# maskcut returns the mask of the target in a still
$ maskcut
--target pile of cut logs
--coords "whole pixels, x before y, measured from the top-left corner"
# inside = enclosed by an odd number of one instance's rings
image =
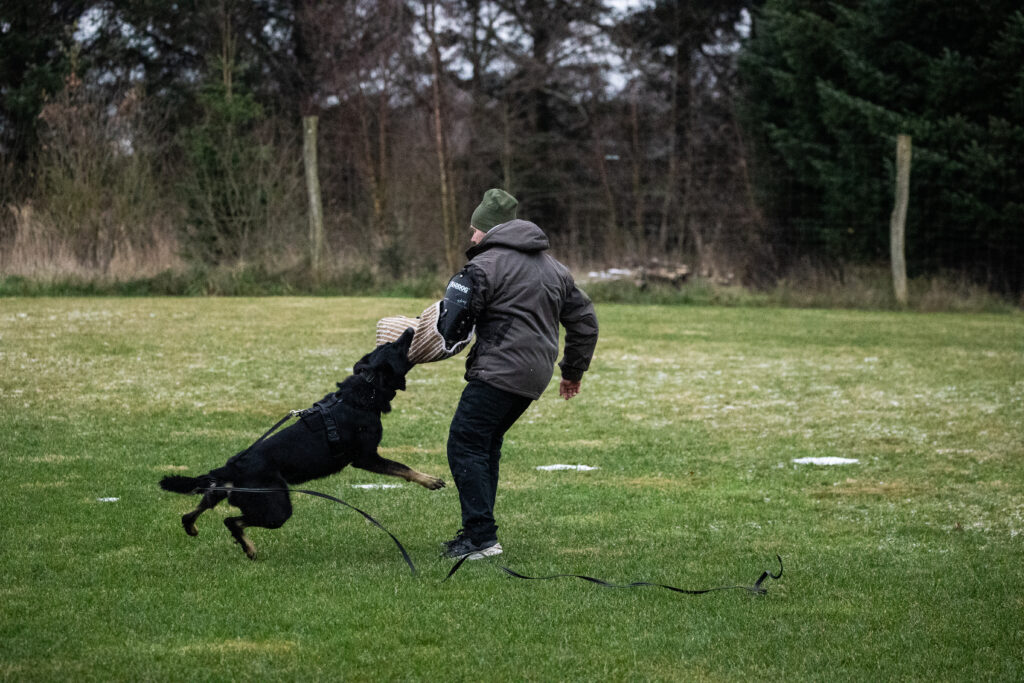
[[[686,282],[691,273],[689,266],[682,264],[662,264],[657,259],[653,259],[648,263],[627,268],[610,268],[604,271],[589,273],[587,280],[591,281],[602,280],[607,281],[611,280],[620,281],[625,280],[633,282],[639,289],[645,289],[652,284],[667,284],[678,289]]]

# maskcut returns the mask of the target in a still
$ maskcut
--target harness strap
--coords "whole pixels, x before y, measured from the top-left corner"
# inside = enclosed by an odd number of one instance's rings
[[[340,436],[338,430],[337,424],[329,409],[323,406],[320,406],[320,410],[326,427],[328,440],[332,445],[340,441]]]
[[[340,402],[336,397],[334,400],[317,402],[313,407],[319,412],[326,428],[327,438],[329,443],[332,448],[341,441],[337,423],[333,417],[330,410],[330,406]]]

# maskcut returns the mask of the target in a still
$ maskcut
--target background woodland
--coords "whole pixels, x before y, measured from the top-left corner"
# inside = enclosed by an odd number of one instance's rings
[[[0,278],[135,280],[177,271],[229,269],[306,278],[385,280],[443,277],[461,265],[471,211],[487,187],[503,187],[521,199],[520,213],[548,232],[560,257],[578,269],[682,262],[707,280],[764,289],[801,272],[825,272],[840,280],[858,268],[888,263],[897,134],[911,134],[915,146],[906,239],[910,276],[949,276],[1017,299],[1024,290],[1024,15],[1014,0],[900,2],[896,0],[725,0],[619,3],[590,0],[224,0],[169,2],[165,0],[7,0],[0,9]],[[323,201],[324,265],[311,275],[308,185],[303,162],[303,117],[318,117],[316,176]]]

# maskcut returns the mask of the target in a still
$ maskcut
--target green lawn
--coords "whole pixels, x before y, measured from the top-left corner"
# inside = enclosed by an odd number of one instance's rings
[[[1022,680],[1024,671],[1024,320],[1020,315],[939,315],[802,310],[602,305],[598,352],[579,398],[564,403],[553,388],[527,412],[506,440],[498,509],[503,554],[499,563],[469,562],[448,582],[440,583],[451,564],[437,557],[437,545],[459,527],[455,487],[435,492],[354,469],[308,485],[371,512],[405,544],[420,571],[413,578],[389,538],[349,509],[320,499],[295,495],[296,514],[281,530],[249,530],[260,559],[249,562],[222,526],[226,505],[202,517],[198,538],[186,537],[178,521],[196,499],[163,492],[155,484],[166,473],[207,471],[252,441],[289,409],[306,407],[327,392],[373,344],[373,322],[384,315],[419,313],[428,301],[420,299],[88,299],[0,298],[0,445],[4,490],[0,502],[0,677],[12,680],[786,680]],[[385,421],[383,454],[449,480],[444,448],[449,420],[463,385],[461,358],[415,368]],[[687,597],[656,588],[608,589],[571,579],[531,583],[507,577],[496,563],[526,574],[583,573],[615,582],[643,580],[690,588],[753,582],[764,569],[776,570],[775,554],[785,559],[785,575],[762,597],[737,591]],[[830,456],[858,460],[843,466],[798,465],[793,459]],[[538,465],[589,464],[594,471],[538,472]],[[392,489],[352,488],[371,483],[403,483]]]

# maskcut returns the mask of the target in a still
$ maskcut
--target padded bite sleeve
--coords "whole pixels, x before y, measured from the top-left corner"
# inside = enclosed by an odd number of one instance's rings
[[[452,346],[467,339],[475,324],[478,306],[476,306],[477,286],[474,269],[467,267],[452,277],[448,284],[438,318],[437,329],[444,339],[447,346]]]

